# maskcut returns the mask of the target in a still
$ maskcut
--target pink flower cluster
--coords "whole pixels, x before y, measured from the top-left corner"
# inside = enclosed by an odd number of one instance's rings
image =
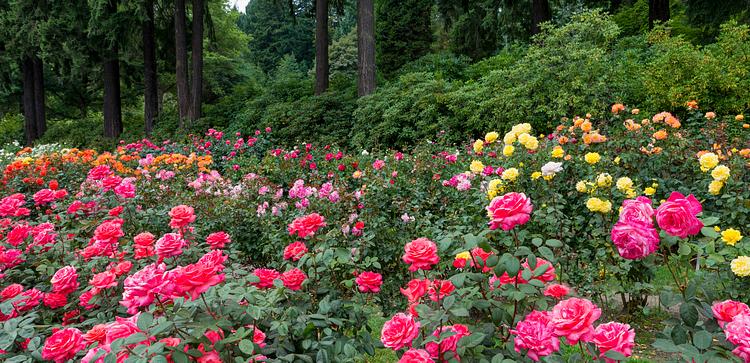
[[[611,238],[621,256],[627,259],[641,259],[655,252],[658,247],[659,241],[659,235],[654,225],[653,218],[655,213],[651,205],[651,200],[645,197],[641,196],[633,200],[625,200],[618,221],[611,230]]]
[[[522,225],[528,222],[533,208],[531,201],[524,193],[511,192],[501,196],[495,197],[486,208],[490,219],[489,226],[491,230],[501,228],[505,231],[509,231],[518,225]]]
[[[730,300],[713,303],[712,310],[713,314],[719,325],[723,330],[727,341],[737,346],[732,351],[736,356],[742,359],[746,363],[750,362],[750,309],[747,304],[741,302]]]

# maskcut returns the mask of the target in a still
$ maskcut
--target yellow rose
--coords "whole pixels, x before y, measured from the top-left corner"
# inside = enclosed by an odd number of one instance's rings
[[[523,145],[529,150],[535,150],[538,148],[539,144],[538,139],[534,137],[532,137]]]
[[[603,203],[601,199],[594,197],[592,197],[587,200],[586,205],[589,210],[593,212],[595,212],[599,211],[602,206]]]
[[[715,167],[719,163],[719,159],[717,155],[711,152],[710,152],[703,154],[699,159],[699,163],[702,171],[705,172]]]
[[[526,133],[521,133],[523,134],[518,135],[518,142],[524,145],[533,137]]]
[[[484,168],[484,166],[482,162],[478,160],[475,160],[471,162],[470,167],[471,172],[478,174],[482,172]]]
[[[600,161],[601,157],[598,153],[592,152],[585,154],[584,158],[586,162],[592,165],[597,163]]]
[[[732,228],[729,228],[721,232],[721,236],[723,241],[728,245],[734,246],[735,244],[741,240],[743,236],[741,235],[740,231],[737,230]]]
[[[505,145],[503,148],[502,152],[504,156],[509,157],[513,154],[515,149],[513,145]]]
[[[505,180],[511,181],[511,182],[516,180],[519,175],[519,173],[518,169],[514,168],[511,168],[504,170],[501,176],[502,179]]]
[[[624,192],[633,188],[633,181],[628,177],[622,177],[617,179],[616,185],[617,189]]]
[[[504,190],[501,179],[493,179],[488,183],[487,190],[487,194],[489,199],[492,200],[498,193],[503,191]]]
[[[710,194],[715,195],[719,195],[724,185],[724,182],[716,180],[713,180],[709,185],[708,190]]]
[[[511,131],[511,132],[506,133],[503,140],[506,145],[508,145],[513,144],[516,140],[516,134]]]
[[[499,136],[500,135],[496,132],[490,132],[485,135],[485,141],[490,144],[495,142]]]
[[[635,190],[633,189],[629,189],[625,191],[625,193],[626,197],[630,199],[635,198],[637,194]]]
[[[619,165],[620,161],[621,160],[619,156],[614,159],[614,163]]]
[[[542,173],[538,171],[531,173],[531,179],[534,180],[535,180],[542,176]]]
[[[471,260],[471,255],[469,251],[463,251],[465,252],[458,253],[455,257],[455,259]]]
[[[750,276],[750,257],[746,256],[740,256],[731,261],[731,269],[734,274],[741,277],[745,277]]]
[[[480,140],[476,140],[473,145],[473,149],[475,153],[478,153],[482,152],[484,145],[484,141]]]
[[[612,203],[609,201],[603,201],[600,210],[601,213],[605,213],[605,214],[610,212],[612,208]]]
[[[602,173],[597,176],[596,183],[599,187],[607,187],[611,186],[612,182],[613,179],[611,175],[607,173]]]
[[[656,190],[655,188],[651,187],[646,187],[644,190],[644,194],[648,196],[651,196],[655,194]]]
[[[513,125],[512,131],[517,135],[524,133],[529,134],[530,134],[532,129],[530,124],[528,123],[521,123],[523,124],[518,124],[514,126]]]
[[[564,155],[564,151],[561,146],[557,146],[552,150],[551,155],[554,158],[562,158]]]
[[[586,182],[582,181],[580,181],[576,183],[576,189],[578,192],[583,193],[587,192],[587,187]]]
[[[725,181],[729,178],[730,174],[730,169],[724,165],[717,165],[711,173],[711,176],[717,181]]]

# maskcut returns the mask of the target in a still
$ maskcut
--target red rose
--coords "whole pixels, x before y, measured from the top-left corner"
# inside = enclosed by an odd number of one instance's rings
[[[286,287],[294,291],[300,290],[302,283],[308,278],[303,271],[297,268],[294,268],[281,274],[280,278],[284,285]]]
[[[0,301],[5,301],[13,298],[17,296],[23,292],[24,288],[22,285],[18,284],[11,284],[3,289],[0,293]]]
[[[308,251],[308,250],[304,242],[297,241],[290,244],[284,249],[283,258],[286,260],[290,260],[297,261],[303,257]]]
[[[430,283],[428,290],[429,296],[432,301],[436,301],[441,300],[448,296],[455,290],[455,287],[450,280],[435,280]]]
[[[253,271],[253,274],[261,280],[259,282],[252,284],[259,288],[271,288],[274,286],[273,283],[274,280],[279,278],[280,276],[279,272],[272,269],[258,268]]]
[[[406,288],[401,288],[400,290],[403,295],[406,296],[409,302],[414,302],[418,300],[426,294],[429,282],[427,279],[413,279],[408,283]]]
[[[67,303],[67,295],[63,294],[55,293],[48,293],[44,295],[43,301],[44,305],[51,309],[56,309],[65,306]]]

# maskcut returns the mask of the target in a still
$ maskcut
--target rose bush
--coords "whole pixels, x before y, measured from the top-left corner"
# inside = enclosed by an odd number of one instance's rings
[[[636,353],[641,326],[630,317],[663,308],[667,315],[653,340],[639,343],[681,361],[748,360],[748,285],[750,253],[743,235],[750,224],[749,145],[724,132],[735,119],[702,112],[691,102],[686,121],[664,112],[651,115],[616,103],[608,119],[566,118],[550,135],[536,135],[529,124],[519,124],[454,147],[441,141],[445,134],[408,150],[347,153],[333,146],[304,144],[290,149],[268,144],[265,131],[229,136],[216,129],[182,142],[140,140],[107,152],[57,148],[19,149],[4,161],[0,187],[0,358],[9,362],[78,360],[85,362],[365,361],[377,351],[391,351],[402,362],[624,360]],[[706,123],[699,134],[680,125]],[[382,327],[372,325],[372,317],[383,315],[386,321]]]

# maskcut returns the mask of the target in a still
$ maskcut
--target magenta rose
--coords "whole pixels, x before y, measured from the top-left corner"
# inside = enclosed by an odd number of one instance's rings
[[[642,196],[640,196],[635,199],[623,200],[622,209],[619,216],[619,222],[631,223],[636,222],[652,225],[655,212],[651,205],[651,199]]]
[[[550,323],[549,312],[534,310],[525,317],[524,320],[518,322],[515,329],[510,331],[514,336],[514,349],[519,353],[523,350],[527,350],[527,356],[534,361],[539,361],[541,357],[547,356],[559,350],[559,339],[554,333],[554,329]]]
[[[635,333],[633,329],[627,324],[615,322],[609,322],[598,326],[595,330],[592,342],[596,345],[600,352],[600,356],[604,358],[607,363],[612,363],[617,361],[605,357],[604,354],[609,351],[616,351],[627,357],[631,356],[634,343]]]
[[[528,222],[533,208],[531,201],[524,193],[511,192],[501,196],[495,197],[486,208],[490,219],[489,226],[492,230],[499,228],[508,231],[518,225],[522,225]]]
[[[85,347],[86,343],[80,330],[73,328],[65,328],[57,331],[47,338],[42,349],[42,358],[46,360],[53,361],[57,363],[65,362],[75,357],[77,353]]]
[[[575,298],[571,298],[560,301],[554,306],[550,320],[557,336],[566,338],[568,344],[573,345],[577,344],[579,340],[587,342],[592,340],[594,331],[593,324],[601,315],[601,310],[593,303],[587,299]]]
[[[406,244],[404,248],[405,252],[401,260],[410,265],[409,270],[413,272],[419,270],[430,270],[432,265],[439,263],[439,257],[437,254],[437,247],[435,243],[426,238],[418,238]]]
[[[393,350],[398,350],[404,347],[404,346],[411,347],[412,341],[419,335],[420,329],[420,323],[415,321],[412,316],[402,313],[398,313],[385,323],[381,331],[381,341],[384,345],[384,346]]]
[[[53,292],[63,294],[68,294],[76,290],[79,286],[77,279],[78,276],[75,267],[71,266],[65,266],[57,271],[53,276],[51,280],[52,288]]]
[[[678,192],[672,192],[669,198],[656,209],[656,220],[660,228],[670,235],[682,238],[698,234],[704,225],[696,216],[702,211],[702,207],[700,203],[692,194],[686,197]]]
[[[655,252],[659,244],[659,237],[658,233],[654,227],[648,224],[636,222],[629,223],[623,222],[618,222],[613,227],[611,233],[611,239],[617,248],[619,253],[623,258],[630,259],[641,259]]]

